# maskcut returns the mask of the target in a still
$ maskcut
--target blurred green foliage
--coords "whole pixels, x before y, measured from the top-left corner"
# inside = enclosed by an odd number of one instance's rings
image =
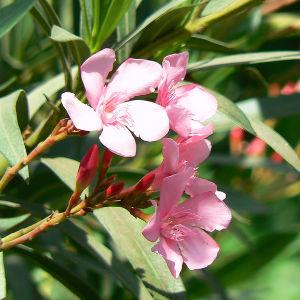
[[[126,233],[116,230],[111,220],[100,219],[101,212],[61,224],[27,244],[4,253],[7,292],[1,267],[0,297],[19,300],[44,299],[205,299],[243,299],[260,300],[277,299],[298,300],[300,293],[299,279],[300,181],[299,175],[300,131],[299,123],[300,105],[299,88],[294,95],[282,95],[282,87],[291,82],[299,82],[299,45],[300,25],[298,15],[300,11],[300,1],[285,1],[209,0],[134,0],[130,1],[82,0],[58,0],[20,1],[0,0],[0,142],[0,174],[4,173],[7,165],[15,163],[49,134],[59,119],[66,115],[59,102],[60,92],[72,91],[84,99],[82,86],[77,68],[88,55],[106,47],[113,47],[117,52],[118,64],[130,56],[148,58],[159,61],[167,54],[187,50],[190,54],[190,67],[186,80],[196,82],[217,93],[219,102],[219,115],[214,119],[216,131],[211,138],[213,145],[212,155],[199,169],[199,176],[215,181],[227,194],[227,203],[232,208],[234,218],[228,230],[214,235],[222,250],[215,263],[203,271],[184,271],[182,275],[185,292],[181,282],[161,281],[156,278],[157,287],[151,286],[142,269],[134,247],[129,251],[127,243],[118,242],[116,235]],[[91,143],[97,142],[97,136],[92,134],[81,138],[71,138],[56,145],[29,167],[29,183],[16,176],[0,197],[0,228],[2,236],[43,217],[52,210],[63,210],[71,193],[70,187],[79,161]],[[136,182],[146,173],[161,162],[161,146],[158,142],[153,144],[139,143],[137,157],[130,159],[115,158],[112,169],[127,186]],[[256,134],[289,162],[271,160],[272,151],[270,147],[258,157],[249,157],[244,150],[234,154],[228,133],[235,123],[248,131],[240,147],[246,148]],[[22,101],[27,99],[28,110],[17,103]],[[7,129],[14,138],[6,142]],[[28,171],[24,169],[21,177],[28,179]],[[156,262],[163,265],[164,261],[156,256]]]

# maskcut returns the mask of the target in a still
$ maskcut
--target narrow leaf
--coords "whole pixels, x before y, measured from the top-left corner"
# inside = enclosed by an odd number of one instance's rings
[[[114,278],[118,280],[129,290],[134,294],[137,299],[153,299],[141,280],[139,278],[134,272],[130,265],[128,265],[123,261],[118,258],[112,251],[95,239],[92,232],[87,233],[82,230],[72,222],[66,222],[60,226],[62,231],[89,253],[93,260],[96,260],[97,262],[91,266],[94,271],[99,272],[100,267],[103,269]]]
[[[25,125],[28,121],[27,102],[25,92],[20,90],[0,99],[0,151],[6,158],[9,161],[10,165],[14,165],[27,155],[22,136],[20,128],[24,129]],[[28,167],[26,166],[19,172],[22,177],[26,180],[29,176]]]
[[[241,127],[260,138],[264,141],[283,157],[286,161],[290,163],[296,170],[300,171],[300,162],[299,158],[296,153],[291,147],[285,139],[274,130],[259,120],[246,115],[237,105],[225,97],[214,92],[217,98],[219,107],[219,111],[229,118],[232,122]]]
[[[54,260],[48,257],[43,255],[31,248],[24,246],[20,246],[16,248],[15,247],[14,251],[23,256],[28,258],[39,265],[43,269],[64,285],[72,291],[76,295],[81,299],[85,299],[88,300],[93,299],[97,300],[100,299],[96,291],[73,271],[66,268],[59,264]]]
[[[0,38],[6,33],[12,29],[22,18],[30,9],[34,4],[37,0],[17,0],[15,1],[9,5],[5,6],[0,9]]]
[[[149,242],[143,237],[141,233],[145,223],[136,219],[132,216],[125,209],[117,207],[112,208],[103,208],[95,211],[94,213],[98,220],[110,234],[117,246],[127,257],[136,271],[139,275],[146,286],[155,299],[184,299],[186,298],[183,284],[180,279],[174,279],[171,274],[166,265],[160,256],[151,252],[151,248],[153,244]]]
[[[257,52],[241,54],[231,55],[220,57],[215,58],[208,60],[201,61],[189,64],[188,69],[190,72],[202,70],[231,66],[235,65],[256,64],[271,62],[283,61],[294,60],[300,60],[300,51],[272,51],[268,52]]]
[[[6,281],[4,265],[3,254],[3,252],[0,252],[0,299],[6,299]]]
[[[15,217],[7,218],[0,218],[0,231],[3,232],[10,229],[15,226],[23,222],[30,217],[30,214],[26,214]]]

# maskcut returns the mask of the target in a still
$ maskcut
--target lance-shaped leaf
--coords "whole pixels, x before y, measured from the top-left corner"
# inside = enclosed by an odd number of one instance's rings
[[[174,279],[160,256],[151,252],[151,248],[153,244],[146,240],[141,233],[145,223],[136,219],[125,209],[118,207],[112,208],[103,208],[95,211],[94,213],[98,220],[105,228],[111,236],[119,249],[125,254],[132,265],[141,278],[143,282],[155,299],[186,299],[184,287],[180,279]]]
[[[195,71],[211,69],[237,65],[258,64],[262,63],[282,61],[295,60],[300,60],[300,51],[272,51],[268,52],[257,52],[241,54],[231,55],[221,57],[217,57],[209,60],[205,60],[189,64],[188,69],[191,72]]]
[[[6,33],[14,27],[30,9],[34,4],[37,0],[18,0],[16,1],[15,1],[9,5],[5,6],[0,9],[0,38]]]
[[[0,151],[6,158],[9,161],[10,165],[14,165],[20,161],[23,157],[27,155],[22,136],[21,132],[25,127],[27,125],[28,119],[27,100],[24,91],[20,90],[0,99]],[[26,166],[19,172],[22,177],[26,180],[29,176],[28,167]]]
[[[68,43],[68,44],[70,48],[74,59],[79,66],[85,59],[89,57],[90,53],[89,48],[83,39],[56,25],[54,25],[51,30],[51,34],[50,38],[54,41],[61,43]]]
[[[30,214],[24,214],[19,216],[7,218],[0,218],[0,231],[2,232],[8,230],[13,227],[21,223],[30,217]]]
[[[240,126],[252,134],[255,135],[264,141],[270,146],[278,153],[289,163],[297,170],[300,171],[300,160],[298,156],[288,143],[283,137],[270,127],[265,124],[259,120],[252,117],[248,116],[234,103],[225,97],[221,95],[214,92],[215,95],[218,101],[218,110],[227,117],[235,124]]]
[[[6,281],[4,265],[3,256],[3,252],[1,252],[0,255],[0,299],[5,299],[6,297]]]

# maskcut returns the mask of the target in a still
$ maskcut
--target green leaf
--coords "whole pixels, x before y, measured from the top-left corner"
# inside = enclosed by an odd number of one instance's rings
[[[91,55],[90,54],[89,48],[83,39],[77,36],[58,26],[54,25],[51,30],[51,34],[50,38],[54,41],[62,43],[68,43],[71,49],[72,53],[73,56],[78,65],[82,65],[80,64]]]
[[[45,165],[57,175],[71,190],[75,190],[76,176],[79,165],[79,162],[75,160],[63,157],[58,157],[56,158],[43,158],[42,157],[41,162]]]
[[[87,251],[94,261],[96,259],[98,263],[94,263],[89,266],[91,269],[98,273],[103,271],[103,269],[114,278],[118,280],[129,290],[133,293],[137,299],[153,299],[141,280],[139,278],[134,272],[131,266],[127,264],[116,256],[112,251],[102,244],[94,237],[93,232],[86,233],[77,226],[72,222],[66,222],[60,226],[61,230],[66,234],[73,240],[78,243],[81,247]]]
[[[225,43],[221,41],[212,38],[201,34],[196,34],[191,37],[191,38],[187,40],[186,45],[188,48],[192,48],[200,50],[215,52],[232,53],[236,53],[238,50],[231,47]]]
[[[174,279],[171,274],[162,258],[158,255],[151,252],[152,243],[148,242],[141,234],[142,230],[145,225],[142,221],[136,219],[125,209],[117,207],[111,208],[104,208],[94,211],[94,213],[100,223],[101,223],[111,236],[119,249],[125,254],[132,265],[141,278],[143,282],[155,299],[186,299],[184,287],[180,279]]]
[[[278,118],[285,117],[293,115],[300,113],[300,103],[298,94],[294,94],[292,95],[275,97],[257,98],[253,98],[237,102],[236,104],[244,113],[253,118],[256,118],[260,120],[272,118]],[[213,120],[216,130],[225,131],[232,127],[232,122],[228,118],[221,114],[217,114],[217,115]]]
[[[63,73],[59,73],[59,74],[53,77],[49,80],[33,89],[29,94],[28,92],[28,103],[30,120],[33,116],[38,110],[46,101],[44,94],[48,96],[49,98],[54,95],[65,86],[64,78],[64,74]],[[74,78],[77,72],[77,68],[76,67],[72,67],[71,72],[73,78]]]
[[[107,0],[101,2],[100,12],[101,16],[100,20],[101,20],[99,31],[95,37],[96,42],[95,46],[93,50],[98,50],[106,39],[109,37],[116,28],[119,22],[126,12],[131,4],[132,0],[125,0],[121,1],[117,0]]]
[[[98,300],[96,299],[101,299],[96,292],[93,287],[92,287],[79,276],[74,270],[70,270],[57,263],[55,260],[43,255],[31,248],[24,246],[19,246],[13,250],[23,256],[28,258],[39,265],[43,269],[64,285],[72,291],[76,295],[81,299],[85,299],[88,300],[93,299]]]
[[[3,252],[0,252],[0,299],[6,299],[6,281],[4,265],[3,254]]]
[[[184,3],[184,0],[173,0],[163,6],[148,17],[132,32],[121,41],[117,43],[113,48],[117,51],[125,45],[134,38],[136,37],[151,24],[157,19],[163,15],[170,10],[174,8],[180,4]]]
[[[207,4],[203,10],[201,14],[201,16],[204,16],[212,14],[222,10],[228,6],[235,2],[235,0],[210,0]]]
[[[282,136],[280,135],[274,130],[260,121],[256,119],[246,115],[238,106],[231,101],[225,97],[214,92],[213,92],[217,98],[218,102],[219,109],[217,109],[233,122],[264,141],[283,157],[286,161],[290,163],[296,170],[300,171],[300,162],[299,158],[296,153]]]
[[[7,96],[0,99],[0,152],[6,157],[10,164],[10,165],[14,165],[27,155],[22,136],[20,128],[24,129],[28,121],[27,102],[25,93],[21,90],[19,90]],[[26,180],[29,176],[28,167],[26,166],[18,173]]]
[[[125,38],[129,33],[133,31],[136,25],[136,6],[135,1],[132,1],[127,12],[125,14],[119,23],[116,30],[117,36],[117,40],[118,42]],[[118,61],[120,63],[124,61],[124,60],[128,58],[131,52],[133,44],[131,40],[117,53]]]
[[[5,218],[0,218],[0,231],[2,232],[6,231],[19,224],[23,222],[30,217],[30,214],[26,214],[15,217]]]
[[[6,33],[12,29],[22,18],[30,9],[34,4],[37,0],[17,0],[15,1],[9,5],[5,6],[0,9],[0,38]]]
[[[257,52],[241,54],[231,55],[220,57],[215,58],[208,60],[201,61],[189,64],[188,69],[190,72],[224,67],[238,65],[256,64],[272,62],[294,60],[300,60],[300,51],[272,51],[268,52]]]

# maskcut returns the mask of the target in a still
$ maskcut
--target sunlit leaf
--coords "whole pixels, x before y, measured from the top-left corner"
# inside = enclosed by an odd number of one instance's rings
[[[5,218],[0,218],[0,231],[3,232],[10,229],[11,228],[23,222],[30,217],[30,214],[26,214],[15,217]]]
[[[125,254],[132,265],[141,278],[143,282],[155,299],[184,299],[186,298],[183,284],[180,279],[174,279],[171,274],[166,265],[160,256],[150,251],[153,244],[149,242],[143,237],[141,233],[145,223],[136,219],[132,216],[125,209],[117,207],[112,208],[104,208],[94,211],[96,217],[109,233],[120,250]]]
[[[153,299],[141,280],[134,272],[131,266],[126,264],[126,263],[118,258],[112,251],[95,239],[92,232],[88,233],[82,231],[79,227],[74,224],[70,222],[66,222],[61,226],[61,230],[69,236],[73,240],[79,244],[84,249],[89,253],[93,260],[98,261],[90,266],[90,268],[98,273],[100,267],[103,269],[114,278],[118,280],[139,299]]]
[[[188,68],[191,72],[195,71],[211,69],[237,65],[254,64],[282,61],[295,60],[300,60],[300,51],[271,51],[269,52],[258,52],[241,54],[231,55],[220,57],[214,58],[209,60],[201,61],[189,64]]]
[[[26,96],[24,91],[20,90],[0,99],[0,150],[7,159],[12,166],[19,162],[22,158],[26,156],[26,150],[24,145],[22,136],[20,128],[24,129],[28,121],[27,102]],[[25,179],[29,178],[28,167],[26,166],[19,172],[21,176]]]
[[[6,297],[6,282],[5,273],[3,257],[3,252],[0,252],[0,299],[5,299]]]
[[[0,11],[0,38],[6,33],[14,27],[30,9],[34,4],[37,0],[17,0],[12,3],[8,5],[1,8]]]

